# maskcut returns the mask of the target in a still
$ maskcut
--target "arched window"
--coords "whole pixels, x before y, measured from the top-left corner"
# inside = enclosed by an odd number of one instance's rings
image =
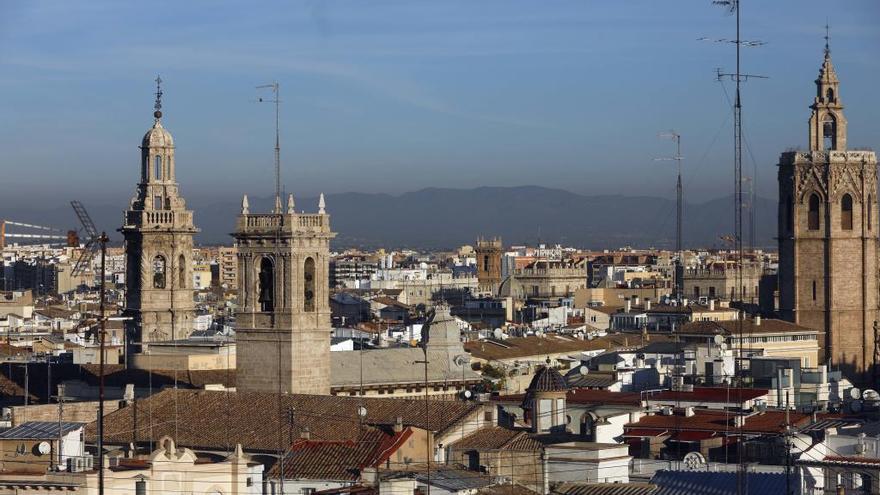
[[[164,289],[166,284],[166,261],[164,257],[158,254],[153,260],[153,288],[158,289]]]
[[[872,196],[870,193],[867,197],[867,207],[866,205],[867,213],[867,230],[872,230],[873,209],[874,209],[873,205]]]
[[[818,195],[814,193],[810,196],[809,200],[808,221],[808,230],[819,230],[820,226],[820,200]]]
[[[157,154],[154,158],[154,176],[155,180],[162,180],[162,158]]]
[[[845,194],[841,200],[841,228],[844,230],[853,230],[853,202],[851,194]]]
[[[826,92],[826,101],[830,102],[834,102],[834,91],[832,88],[828,88]]]
[[[835,115],[828,113],[823,119],[822,126],[823,130],[824,148],[826,150],[832,150],[836,149],[836,133],[837,125]]]
[[[266,312],[270,312],[274,311],[274,267],[272,261],[268,257],[263,257],[260,262],[259,281],[259,300],[261,311]]]
[[[186,278],[186,265],[187,263],[184,255],[181,254],[178,261],[178,273],[179,277],[178,286],[182,289],[187,287]]]
[[[304,287],[303,310],[309,312],[316,310],[315,309],[315,262],[313,258],[309,257],[304,261],[303,274]]]

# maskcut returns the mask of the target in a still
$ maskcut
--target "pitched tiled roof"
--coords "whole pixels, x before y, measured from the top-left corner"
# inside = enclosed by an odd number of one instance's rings
[[[509,338],[499,342],[489,341],[472,341],[464,344],[465,350],[477,358],[487,360],[514,359],[532,357],[542,358],[546,355],[568,353],[577,354],[584,351],[593,351],[619,347],[624,344],[625,336],[609,336],[588,340],[584,340],[572,337],[549,334],[543,337],[534,336]]]
[[[356,412],[360,406],[367,408],[366,425],[393,425],[399,416],[404,424],[441,433],[482,408],[479,404],[456,401],[430,401],[428,417],[425,417],[425,400],[371,398],[271,393],[167,389],[105,416],[105,441],[109,444],[126,444],[134,440],[135,407],[137,411],[137,442],[156,441],[164,435],[172,436],[179,445],[197,449],[227,450],[239,443],[248,451],[274,451],[287,446],[278,444],[286,441],[287,435],[297,438],[308,427],[312,441],[356,441],[362,423]],[[87,437],[94,439],[94,423],[87,428]],[[293,410],[294,420],[292,428],[288,422],[288,410]],[[286,432],[285,438],[279,438],[278,431]]]
[[[772,319],[763,319],[760,324],[755,324],[755,320],[747,319],[742,322],[742,333],[747,334],[795,333],[819,333],[815,330],[795,324],[782,320]],[[712,335],[718,334],[729,335],[739,335],[739,322],[736,320],[728,320],[713,322],[708,321],[690,322],[680,327],[676,333],[683,334]]]
[[[768,395],[768,389],[737,388],[715,387],[694,387],[693,391],[681,391],[665,390],[651,394],[647,398],[648,401],[668,401],[709,402],[733,402],[753,400]]]
[[[660,487],[653,495],[680,495],[736,493],[737,479],[738,474],[734,472],[680,471],[659,470],[652,478],[651,483]],[[749,472],[746,476],[747,495],[759,495],[780,494],[786,492],[786,478],[784,473],[767,473]]]
[[[683,417],[681,411],[677,411],[672,415],[656,414],[642,417],[639,421],[624,425],[627,430],[632,428],[683,431],[702,431],[729,432],[734,433],[738,431],[735,421],[736,413],[724,411],[695,409],[693,416]],[[766,411],[747,415],[743,428],[743,433],[750,434],[779,433],[784,432],[786,421],[786,413],[782,411]],[[791,412],[789,415],[792,426],[799,427],[808,424],[810,420],[810,415]]]
[[[376,467],[385,462],[413,433],[408,427],[399,433],[387,432],[382,429],[371,427],[365,427],[357,440],[332,441],[310,440],[296,440],[285,457],[284,467],[285,479],[301,479],[347,481],[357,481],[363,468]],[[268,479],[278,479],[281,475],[281,464],[276,462],[268,472]]]
[[[527,431],[511,429],[498,426],[493,426],[480,429],[473,433],[450,445],[451,448],[459,450],[499,450],[504,449],[518,451],[528,451],[539,450],[541,447],[541,443],[531,438]]]

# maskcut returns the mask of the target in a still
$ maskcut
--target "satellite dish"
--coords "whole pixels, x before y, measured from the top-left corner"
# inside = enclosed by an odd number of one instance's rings
[[[544,335],[544,331],[540,330],[539,329],[536,333],[537,336],[539,337],[543,337]]]
[[[361,406],[357,408],[357,413],[360,418],[365,418],[367,415],[367,410],[365,407]]]
[[[861,412],[862,408],[862,404],[861,401],[852,401],[849,406],[852,413],[857,413]]]
[[[473,395],[473,393],[469,390],[465,390],[464,392],[463,390],[462,397],[465,399],[470,399]]]
[[[724,337],[722,335],[718,334],[719,335],[715,335],[713,339],[715,344],[719,346],[723,345],[724,341]]]
[[[707,464],[705,457],[701,453],[697,452],[691,452],[684,456],[683,462],[685,466],[688,470],[700,470],[705,468]]]
[[[862,394],[862,399],[866,401],[880,401],[880,394],[876,390],[870,389],[866,389]]]
[[[850,389],[850,397],[855,400],[860,399],[861,397],[861,390],[856,387],[854,387]]]
[[[587,375],[589,372],[589,370],[587,366],[582,365],[582,366],[579,367],[578,370],[581,375]]]
[[[44,442],[39,443],[36,447],[36,451],[37,455],[48,455],[51,451],[51,447],[49,443],[44,441]]]
[[[503,335],[503,333],[501,329],[500,328],[496,328],[495,330],[494,328],[493,334],[494,338],[499,340],[502,339]]]

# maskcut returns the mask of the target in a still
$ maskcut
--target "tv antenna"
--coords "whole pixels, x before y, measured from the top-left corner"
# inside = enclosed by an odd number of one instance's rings
[[[676,144],[676,154],[671,157],[654,158],[655,161],[675,161],[677,166],[676,201],[676,238],[675,249],[678,259],[675,265],[674,283],[675,299],[679,301],[683,293],[683,279],[682,212],[683,207],[682,188],[682,173],[681,162],[683,158],[681,154],[681,135],[674,130],[670,130],[665,132],[660,133],[659,137],[673,140]]]
[[[76,263],[72,272],[72,276],[76,277],[82,274],[90,265],[95,255],[101,248],[101,234],[99,234],[92,220],[82,204],[78,201],[74,200],[71,204],[87,236],[87,240],[81,254]]]
[[[281,200],[280,157],[280,87],[279,83],[276,81],[269,84],[256,86],[256,89],[270,89],[272,93],[271,99],[259,97],[257,102],[262,103],[274,103],[275,107],[275,139],[274,156],[275,178],[275,214],[282,214]]]
[[[735,185],[734,202],[735,232],[733,238],[737,264],[736,275],[736,288],[731,299],[742,303],[744,299],[743,284],[744,255],[743,250],[743,184],[742,161],[742,112],[741,83],[753,78],[766,78],[765,76],[743,73],[741,66],[741,47],[759,47],[766,44],[762,41],[744,40],[741,35],[741,0],[713,0],[712,3],[726,8],[728,14],[735,14],[736,39],[716,39],[700,38],[703,40],[735,45],[736,60],[735,73],[726,73],[719,69],[715,70],[718,81],[728,78],[735,82],[734,121],[734,181]],[[742,401],[742,390],[744,378],[742,363],[744,358],[743,333],[743,307],[737,313],[737,331],[740,344],[735,373],[738,379],[738,399]],[[748,493],[748,482],[745,457],[741,449],[738,449],[737,494]],[[740,438],[742,438],[742,426],[740,426]]]

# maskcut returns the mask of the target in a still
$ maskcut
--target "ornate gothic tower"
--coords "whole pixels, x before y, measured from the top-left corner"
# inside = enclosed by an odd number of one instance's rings
[[[481,237],[477,240],[475,252],[477,260],[478,291],[482,293],[489,293],[494,296],[497,292],[501,282],[502,274],[501,268],[503,247],[501,239],[496,237],[490,240],[485,239]]]
[[[878,316],[878,278],[877,255],[878,225],[876,216],[877,166],[876,157],[873,151],[850,151],[846,149],[846,123],[840,98],[839,83],[826,41],[824,62],[816,82],[817,90],[809,123],[810,151],[789,151],[781,154],[778,171],[779,191],[778,227],[780,308],[783,318],[826,333],[819,338],[825,361],[843,370],[856,380],[862,379],[873,363],[874,323]]]
[[[292,194],[288,199],[286,213],[281,210],[280,199],[276,198],[275,213],[251,215],[245,195],[234,235],[239,269],[239,311],[236,316],[237,364],[236,386],[237,390],[316,394],[330,394],[330,351],[331,323],[329,303],[329,242],[335,235],[330,229],[330,217],[325,211],[323,194],[320,199],[318,214],[296,213]]]
[[[193,236],[198,231],[193,224],[193,212],[186,209],[185,201],[179,194],[175,174],[174,146],[172,136],[161,124],[161,90],[157,85],[157,91],[153,126],[144,136],[141,146],[141,174],[136,193],[124,218],[124,224],[120,230],[125,238],[126,268],[126,300],[125,315],[133,318],[126,323],[128,341],[135,343],[180,339],[188,337],[192,332],[194,308],[191,271]],[[127,351],[136,351],[140,345],[132,344]]]

